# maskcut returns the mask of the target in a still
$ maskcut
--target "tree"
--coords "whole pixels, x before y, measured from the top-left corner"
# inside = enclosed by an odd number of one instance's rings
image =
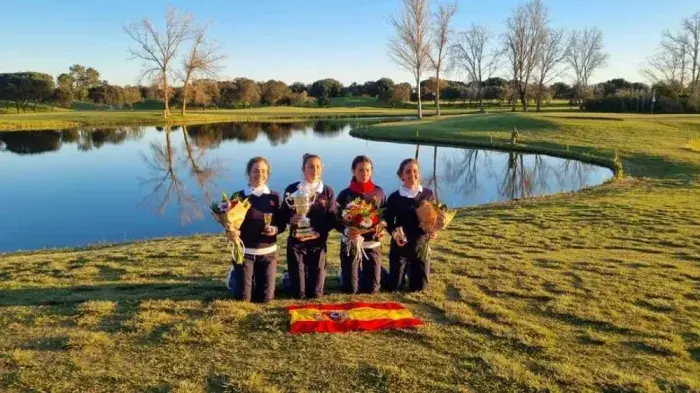
[[[383,92],[379,97],[380,102],[389,105],[393,108],[406,102],[410,100],[411,92],[411,85],[407,83],[402,83],[393,86],[389,89]]]
[[[201,107],[205,108],[211,104],[219,101],[220,97],[220,92],[218,82],[210,79],[200,79],[192,82],[192,102]]]
[[[219,45],[215,43],[206,41],[207,26],[194,29],[191,49],[182,62],[181,80],[183,81],[183,86],[181,114],[185,117],[186,111],[186,105],[188,97],[188,90],[193,79],[205,76],[215,77],[225,57],[220,51]]]
[[[686,67],[687,67],[688,37],[682,33],[675,35],[667,30],[662,33],[662,39],[656,53],[647,59],[647,66],[640,71],[646,78],[655,83],[662,82],[666,82],[679,81],[681,86],[685,86],[685,80],[687,72]]]
[[[459,34],[457,40],[451,47],[453,67],[457,68],[467,75],[469,80],[476,83],[480,110],[484,112],[483,98],[484,100],[484,81],[491,79],[492,75],[498,70],[501,51],[492,45],[494,35],[484,26],[473,25],[470,29]]]
[[[375,82],[375,85],[377,93],[375,96],[380,96],[388,91],[392,88],[393,88],[395,84],[393,80],[385,77],[380,79]]]
[[[422,120],[422,107],[420,91],[421,76],[428,66],[431,47],[429,38],[430,18],[428,0],[403,0],[403,9],[400,15],[392,18],[390,22],[395,31],[396,37],[389,41],[389,55],[395,63],[413,74],[416,86],[418,102],[418,118]]]
[[[122,93],[123,95],[123,100],[125,104],[129,105],[130,108],[133,112],[133,105],[143,100],[140,88],[137,86],[125,86]]]
[[[693,94],[698,94],[698,90],[700,89],[700,10],[691,16],[682,20],[682,35],[684,44],[691,68],[691,72],[690,75],[691,79],[690,83]]]
[[[124,30],[137,46],[130,49],[131,57],[143,60],[145,67],[140,77],[152,77],[157,76],[160,80],[160,85],[163,90],[164,112],[164,117],[168,117],[170,113],[169,104],[169,90],[168,75],[170,71],[171,62],[176,56],[181,44],[190,38],[192,18],[189,14],[182,15],[175,9],[171,8],[166,11],[165,29],[163,33],[157,31],[150,19],[145,18],[138,22],[134,22],[124,27]]]
[[[123,94],[123,90],[120,86],[110,85],[105,85],[104,96],[104,101],[107,105],[114,106],[120,108],[124,105]]]
[[[431,66],[436,72],[435,77],[436,81],[440,81],[440,73],[444,66],[445,61],[449,53],[449,43],[451,39],[451,34],[450,23],[457,10],[456,4],[450,5],[440,5],[438,10],[434,17],[432,48],[437,52],[428,51],[429,58]],[[435,93],[436,115],[440,117],[440,88],[436,88]]]
[[[289,86],[290,90],[294,93],[295,93],[299,94],[303,92],[308,92],[307,86],[304,83],[300,82],[294,82],[293,84]]]
[[[34,111],[36,112],[38,103],[44,102],[53,96],[55,87],[53,77],[47,74],[32,72],[19,72],[17,73],[10,73],[0,74],[0,100],[14,102],[18,113],[21,109],[24,113],[29,103],[34,103]]]
[[[261,94],[260,88],[256,82],[250,79],[244,78],[237,78],[233,81],[236,85],[235,103],[243,104],[244,107],[248,107],[260,102]]]
[[[587,28],[582,30],[576,30],[571,33],[565,59],[575,74],[576,82],[576,98],[578,99],[582,92],[585,92],[588,85],[589,78],[596,69],[604,66],[607,62],[609,55],[603,51],[603,32],[596,28]]]
[[[542,48],[545,29],[548,22],[547,17],[547,11],[540,0],[529,0],[528,2],[520,5],[513,10],[513,14],[506,20],[506,27],[507,31],[505,35],[506,49],[513,74],[514,89],[520,98],[524,112],[528,110],[528,88],[530,84],[530,79],[538,63],[540,52]],[[515,99],[512,103],[512,111],[515,111]]]
[[[562,63],[566,54],[565,39],[565,32],[561,29],[557,30],[549,28],[545,28],[543,38],[543,43],[538,55],[537,77],[536,102],[536,110],[541,112],[541,106],[542,100],[547,89],[546,86],[553,75],[552,74],[560,63]]]
[[[268,105],[275,106],[282,100],[291,96],[291,91],[285,83],[281,81],[270,80],[264,84],[262,90],[262,98]]]
[[[72,103],[74,95],[74,81],[70,74],[62,73],[57,77],[57,81],[58,89],[61,89],[61,94],[67,94],[68,98],[62,97],[61,101],[66,102],[63,100],[67,99],[69,102],[68,106]]]
[[[328,98],[341,96],[340,95],[343,90],[343,86],[342,83],[334,79],[327,78],[320,80],[314,82],[309,90],[309,92],[312,97],[319,98],[325,96]]]
[[[55,89],[51,99],[54,104],[60,107],[66,108],[70,107],[72,102],[71,97],[71,92],[68,88],[60,86]]]
[[[571,86],[570,86],[565,83],[561,82],[556,82],[551,87],[553,91],[553,99],[572,99],[572,90]]]

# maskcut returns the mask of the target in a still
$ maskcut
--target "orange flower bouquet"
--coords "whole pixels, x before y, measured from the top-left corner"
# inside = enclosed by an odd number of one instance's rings
[[[235,230],[239,230],[246,216],[247,212],[250,207],[250,203],[247,198],[242,199],[236,194],[230,198],[224,193],[222,196],[222,201],[218,203],[212,203],[210,209],[213,217],[218,222],[229,232]],[[243,243],[238,237],[236,242],[229,240],[229,244],[231,249],[232,258],[235,264],[239,264],[243,262],[245,248]]]
[[[417,246],[418,256],[421,261],[426,261],[431,252],[430,244],[431,240],[431,235],[438,231],[443,230],[449,225],[455,216],[456,212],[448,210],[445,204],[433,202],[428,200],[423,200],[416,210],[421,229],[426,233],[419,238]]]
[[[344,209],[338,209],[340,215],[340,219],[343,225],[347,228],[356,230],[363,234],[365,234],[376,230],[378,225],[380,225],[382,209],[380,209],[375,205],[360,198],[357,198],[346,205]],[[357,262],[361,261],[362,256],[364,253],[363,244],[363,240],[350,239],[348,242],[348,254],[352,256],[353,260]]]

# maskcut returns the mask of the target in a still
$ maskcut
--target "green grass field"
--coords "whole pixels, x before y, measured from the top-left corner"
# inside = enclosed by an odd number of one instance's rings
[[[335,278],[329,280],[328,302],[376,299],[402,302],[427,323],[415,331],[290,336],[284,306],[293,303],[284,297],[264,306],[234,302],[225,292],[222,282],[228,268],[224,242],[220,236],[162,239],[114,246],[8,254],[0,256],[0,391],[173,392],[700,392],[700,161],[700,116],[595,116],[575,113],[472,115],[369,127],[356,131],[368,137],[409,141],[414,139],[462,145],[506,142],[514,125],[520,129],[519,149],[568,151],[609,159],[618,148],[628,177],[577,193],[462,209],[450,228],[436,241],[430,289],[423,293],[349,297],[337,293]],[[339,266],[336,236],[329,252],[330,275],[335,275]]]

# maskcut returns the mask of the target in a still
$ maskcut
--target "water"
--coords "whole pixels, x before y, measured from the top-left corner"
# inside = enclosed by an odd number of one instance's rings
[[[324,181],[338,192],[349,184],[351,159],[358,154],[368,154],[374,160],[374,181],[390,193],[400,185],[396,172],[399,162],[416,154],[416,145],[364,141],[351,137],[348,132],[356,123],[337,121],[317,121],[302,123],[233,123],[198,126],[176,127],[169,132],[157,127],[131,127],[31,132],[0,132],[0,252],[7,251],[74,246],[168,236],[220,232],[220,228],[207,214],[206,206],[212,199],[242,188],[246,183],[243,175],[246,161],[255,154],[265,156],[272,162],[270,188],[281,192],[285,186],[301,178],[301,156],[307,152],[320,154],[324,161]],[[419,146],[423,184],[437,190],[440,200],[453,207],[466,206],[575,190],[601,183],[612,176],[611,170],[574,161],[538,155],[494,152],[483,150]]]

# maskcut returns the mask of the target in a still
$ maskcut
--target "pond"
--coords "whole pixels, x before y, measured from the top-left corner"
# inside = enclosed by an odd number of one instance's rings
[[[300,180],[301,156],[307,152],[320,154],[324,161],[324,181],[338,192],[349,184],[351,158],[362,153],[373,158],[375,169],[374,181],[390,193],[400,185],[396,172],[400,160],[420,154],[423,184],[436,190],[440,200],[453,207],[474,205],[576,190],[601,183],[613,176],[611,170],[576,161],[531,154],[494,152],[486,150],[420,146],[360,140],[349,135],[350,129],[358,124],[352,121],[314,121],[292,123],[232,123],[172,127],[169,132],[159,127],[130,127],[24,132],[0,132],[0,252],[118,242],[157,237],[220,232],[218,225],[208,216],[206,205],[224,192],[230,193],[245,186],[244,167],[247,160],[254,155],[266,156],[272,163],[270,187],[280,192],[290,183]]]

